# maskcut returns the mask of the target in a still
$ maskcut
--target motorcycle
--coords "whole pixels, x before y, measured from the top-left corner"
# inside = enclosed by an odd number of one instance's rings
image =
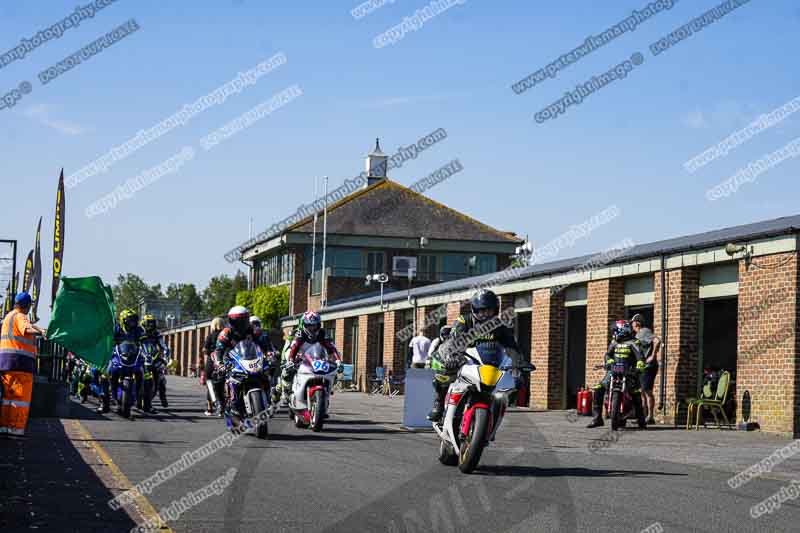
[[[126,418],[132,419],[131,412],[132,406],[137,404],[137,397],[141,388],[144,376],[144,357],[142,351],[136,342],[125,341],[115,347],[111,361],[110,374],[119,373],[116,390],[111,391],[117,402],[117,413]]]
[[[142,349],[144,353],[145,361],[144,401],[140,408],[143,407],[147,410],[151,408],[153,400],[158,393],[162,408],[167,408],[168,404],[166,396],[166,370],[167,365],[160,348],[156,343],[150,342],[142,342]]]
[[[610,370],[612,374],[608,389],[605,396],[604,403],[607,415],[611,422],[612,431],[616,431],[621,427],[626,427],[628,419],[635,419],[636,415],[633,398],[630,392],[632,384],[638,383],[639,372],[628,358],[615,358],[615,362],[611,366]],[[642,421],[637,421],[640,428],[644,429],[647,425]],[[605,369],[605,365],[599,365],[593,369]]]
[[[305,343],[301,348],[302,355],[292,382],[292,387],[288,402],[288,408],[289,418],[295,421],[295,427],[302,428],[311,427],[312,431],[318,432],[323,429],[324,420],[327,416],[330,398],[337,373],[343,370],[335,361],[331,361],[324,347],[318,343]]]
[[[470,473],[477,467],[484,449],[493,441],[502,422],[509,402],[509,396],[518,388],[520,373],[529,373],[536,368],[527,363],[517,369],[513,369],[511,360],[502,348],[495,343],[480,343],[475,347],[466,349],[466,363],[462,365],[454,382],[450,385],[445,400],[446,408],[442,422],[433,422],[433,429],[441,439],[438,458],[441,463],[450,466],[458,466],[461,472]]]
[[[272,362],[252,340],[247,339],[239,342],[229,353],[226,368],[228,389],[233,394],[229,401],[229,406],[233,406],[240,413],[246,413],[248,420],[263,413],[269,413],[270,399],[270,375]],[[268,423],[266,417],[260,417],[255,426],[256,436],[261,439],[266,439],[268,435]],[[232,429],[243,423],[247,424],[240,416],[236,416],[226,410],[225,417],[228,428]]]

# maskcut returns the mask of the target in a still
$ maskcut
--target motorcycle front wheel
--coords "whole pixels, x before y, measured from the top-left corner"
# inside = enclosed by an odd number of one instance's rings
[[[123,384],[122,395],[120,400],[121,414],[124,418],[130,418],[133,401],[131,388],[132,386],[130,380],[126,380]]]
[[[312,431],[317,432],[321,431],[323,427],[324,413],[324,409],[321,389],[314,392],[311,398],[310,413],[311,411],[311,427]]]
[[[612,394],[611,411],[610,415],[611,423],[611,427],[613,431],[617,431],[621,424],[621,393],[618,391],[613,391]]]
[[[473,416],[470,425],[469,432],[461,446],[461,451],[458,463],[459,470],[463,473],[471,473],[477,466],[480,460],[486,441],[486,435],[488,428],[488,413],[486,409],[474,409]]]
[[[459,459],[453,448],[450,444],[443,440],[440,443],[438,459],[443,465],[450,466],[454,466],[458,465]]]

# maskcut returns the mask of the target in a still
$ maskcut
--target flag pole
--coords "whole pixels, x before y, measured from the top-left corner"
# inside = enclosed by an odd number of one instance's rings
[[[313,286],[316,269],[315,259],[316,249],[316,228],[318,216],[317,215],[317,211],[314,207],[315,203],[317,199],[318,191],[318,178],[315,176],[314,180],[315,184],[313,201],[311,205],[314,209],[312,237],[312,245],[311,284]]]
[[[326,175],[324,178],[325,184],[325,198],[324,207],[323,230],[323,248],[322,271],[321,305],[321,308],[325,306],[327,302],[326,300],[327,282],[325,272],[326,274],[326,248],[327,226],[328,179]]]

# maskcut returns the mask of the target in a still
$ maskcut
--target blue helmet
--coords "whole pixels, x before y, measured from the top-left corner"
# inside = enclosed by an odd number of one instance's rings
[[[16,305],[24,307],[28,307],[32,304],[32,300],[31,296],[28,292],[24,292],[24,291],[17,294],[14,301]]]

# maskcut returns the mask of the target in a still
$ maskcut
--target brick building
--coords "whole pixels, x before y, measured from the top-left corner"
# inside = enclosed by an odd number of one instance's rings
[[[322,299],[329,303],[359,295],[378,292],[378,282],[366,284],[367,275],[387,274],[389,279],[383,288],[388,293],[502,270],[509,265],[511,256],[523,241],[511,233],[501,232],[390,180],[385,173],[387,158],[376,143],[375,150],[367,156],[364,186],[327,205],[327,229],[324,270],[323,265],[323,215],[320,209],[315,231],[313,214],[289,227],[279,235],[242,250],[242,259],[250,265],[250,286],[287,285],[290,291],[290,314],[300,313],[309,308],[320,308]],[[415,271],[413,280],[407,278],[409,267]]]
[[[521,270],[512,280],[494,287],[504,308],[514,307],[517,338],[537,368],[531,379],[530,402],[535,408],[562,409],[574,406],[577,389],[596,382],[603,372],[591,369],[601,361],[610,339],[610,324],[619,318],[642,312],[667,346],[654,392],[665,408],[660,414],[661,421],[673,422],[676,402],[696,395],[701,385],[704,368],[729,370],[733,380],[731,413],[735,420],[756,422],[763,431],[800,436],[800,339],[796,333],[800,314],[798,300],[800,215],[636,246],[591,271],[582,267],[600,256],[588,256],[531,266]],[[378,365],[402,374],[406,364],[403,354],[408,340],[398,340],[405,325],[424,325],[430,337],[446,322],[451,322],[464,307],[475,287],[493,276],[485,275],[420,287],[384,296],[383,303],[375,296],[330,305],[321,310],[324,322],[348,362],[355,364],[358,384],[362,390]],[[296,317],[288,317],[281,322],[285,331],[296,325]],[[685,408],[676,411],[679,422],[685,420]],[[425,316],[435,317],[426,324]]]

